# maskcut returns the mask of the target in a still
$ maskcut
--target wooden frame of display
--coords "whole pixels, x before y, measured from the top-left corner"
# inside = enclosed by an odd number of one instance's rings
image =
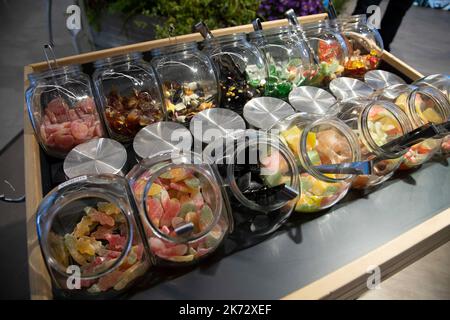
[[[373,251],[320,279],[284,297],[286,299],[354,298],[366,290],[367,268],[370,264],[380,266],[383,278],[388,277],[450,239],[450,208],[428,220]],[[40,148],[35,136],[27,112],[26,103],[24,109],[24,144],[25,166],[26,210],[27,236],[30,294],[32,299],[52,299],[51,281],[43,260],[37,239],[35,217],[35,212],[43,196],[41,169]],[[201,34],[195,33],[176,37],[139,43],[115,48],[87,53],[58,59],[58,65],[64,65],[89,63],[102,58],[138,51],[142,52],[167,45],[192,41],[201,41]],[[421,74],[388,52],[384,52],[381,59],[407,78],[414,80],[421,78]],[[216,36],[242,32],[251,32],[253,28],[251,24],[215,30],[211,31]],[[24,66],[24,88],[29,87],[28,74],[47,69],[45,61]],[[326,19],[326,13],[298,18],[303,23]],[[286,25],[288,20],[278,20],[263,23],[264,29]]]

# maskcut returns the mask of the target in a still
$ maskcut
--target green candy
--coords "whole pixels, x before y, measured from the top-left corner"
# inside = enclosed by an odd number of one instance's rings
[[[200,213],[199,223],[202,229],[206,228],[208,226],[213,222],[214,218],[211,208],[207,205],[204,205],[201,210]]]
[[[282,178],[282,174],[279,172],[277,172],[271,175],[264,176],[266,182],[270,187],[276,186],[280,184]]]
[[[180,217],[184,219],[187,213],[190,212],[196,212],[196,208],[197,209],[194,203],[190,202],[187,202],[182,205],[181,206],[180,210],[178,214],[178,217]]]
[[[194,178],[191,178],[184,180],[185,184],[190,188],[194,189],[199,187],[200,185],[200,180],[198,178],[192,177]]]
[[[313,165],[320,165],[321,163],[320,157],[317,151],[313,150],[309,151],[307,153],[310,160]]]

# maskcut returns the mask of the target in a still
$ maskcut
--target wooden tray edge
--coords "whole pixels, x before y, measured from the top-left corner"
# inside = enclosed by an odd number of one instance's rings
[[[312,283],[282,298],[286,300],[291,300],[304,299],[308,300],[317,299],[355,299],[363,293],[368,290],[367,281],[372,274],[367,271],[377,265],[380,269],[381,280],[386,279],[450,240],[450,207],[440,213],[376,249]]]

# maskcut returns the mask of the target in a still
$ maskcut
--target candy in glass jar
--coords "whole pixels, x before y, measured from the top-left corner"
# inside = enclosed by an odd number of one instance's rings
[[[217,107],[218,101],[218,83],[214,67],[209,58],[197,48],[197,43],[192,42],[168,46],[152,50],[151,53],[153,58],[151,62],[155,69],[163,89],[164,101],[168,115],[169,120],[175,121],[183,124],[188,125],[191,118],[198,112],[211,108]]]
[[[149,269],[151,262],[143,241],[143,236],[135,207],[129,200],[133,201],[126,179],[114,174],[81,176],[63,183],[51,191],[43,200],[37,210],[36,216],[37,232],[42,253],[53,281],[55,291],[64,297],[93,298],[109,298],[119,295],[132,286]],[[75,277],[78,273],[79,278]]]
[[[246,40],[245,34],[241,33],[206,39],[203,43],[204,47],[203,51],[208,55],[215,65],[218,71],[219,84],[220,88],[220,107],[231,109],[241,115],[244,104],[252,98],[264,95],[265,85],[268,77],[268,73],[262,53],[253,45]]]
[[[430,75],[423,78],[413,83],[419,85],[428,85],[433,87],[441,91],[447,98],[450,102],[450,78],[448,75],[440,74],[433,74],[435,75]],[[441,154],[445,156],[450,156],[450,136],[446,136],[443,140],[441,147]]]
[[[82,72],[79,66],[74,65],[57,68],[38,73],[29,74],[30,86],[26,92],[26,99],[29,116],[38,141],[45,152],[54,157],[64,158],[73,147],[94,138],[104,137],[104,133],[95,102],[91,84],[88,76]]]
[[[347,193],[355,176],[351,174],[324,173],[318,169],[322,165],[335,165],[360,161],[360,150],[356,136],[349,127],[339,120],[331,117],[309,117],[299,112],[280,121],[272,127],[271,132],[278,132],[282,140],[289,148],[297,159],[301,189],[301,193],[295,208],[295,212],[316,212],[331,207],[343,198]]]
[[[203,152],[203,158],[216,166],[224,182],[226,193],[229,197],[235,223],[234,228],[252,235],[260,236],[268,234],[278,229],[291,214],[294,208],[299,192],[298,172],[294,156],[281,142],[277,137],[263,132],[252,130],[242,130],[234,134],[221,137],[208,144]]]
[[[357,15],[347,18],[334,20],[332,23],[340,31],[347,41],[350,54],[345,64],[345,69],[344,74],[349,77],[362,78],[366,72],[377,68],[381,60],[381,56],[384,48],[382,39],[377,29],[367,23],[366,15]]]
[[[397,106],[391,102],[379,100],[380,101],[360,100],[354,100],[341,103],[340,110],[338,117],[343,121],[357,134],[361,150],[361,156],[362,160],[373,160],[372,174],[366,175],[358,175],[353,182],[353,188],[360,189],[365,189],[379,185],[391,177],[403,162],[408,148],[396,149],[387,149],[382,146],[404,135],[413,129],[411,124],[406,114]]]
[[[327,20],[322,20],[317,22],[305,24],[303,26],[304,32],[308,40],[310,46],[314,52],[319,64],[316,76],[310,81],[315,83],[319,86],[326,87],[330,81],[342,75],[344,71],[345,62],[348,58],[348,49],[344,39],[341,34],[332,30]]]
[[[387,87],[377,92],[374,97],[380,100],[389,100],[393,102],[403,110],[407,115],[412,125],[413,129],[417,128],[427,123],[439,124],[445,122],[449,118],[450,112],[450,106],[448,100],[440,91],[433,87],[426,85],[399,85],[401,84]],[[439,150],[442,142],[442,138],[431,138],[413,145],[405,155],[405,159],[399,169],[409,169],[417,167],[431,159]]]
[[[439,90],[434,87],[422,84],[418,84],[418,87],[409,94],[406,100],[406,111],[414,127],[418,127],[427,123],[440,124],[450,120],[450,103],[446,96]],[[410,148],[407,154],[405,155],[406,159],[402,165],[401,169],[408,169],[423,163],[431,158],[436,153],[440,151],[442,147],[446,147],[445,141],[448,141],[448,136],[443,139],[428,139],[421,143],[417,144]]]
[[[157,259],[157,263],[167,266],[177,266],[195,263],[214,252],[222,242],[228,231],[230,222],[226,205],[222,196],[220,177],[210,165],[202,163],[201,156],[191,153],[167,152],[143,160],[130,171],[127,176],[139,208],[151,253]]]
[[[114,139],[124,143],[130,143],[139,130],[147,125],[165,120],[165,113],[160,90],[155,74],[150,64],[146,63],[139,52],[125,55],[102,59],[95,62],[94,65],[96,69],[93,75],[94,82],[99,98],[101,104],[103,117],[110,136]]]
[[[304,42],[297,36],[293,27],[288,26],[263,30],[259,30],[249,34],[249,41],[264,53],[268,69],[269,75],[266,85],[265,95],[268,96],[286,99],[293,88],[297,86],[312,84],[311,78],[314,78],[316,70],[309,52]]]

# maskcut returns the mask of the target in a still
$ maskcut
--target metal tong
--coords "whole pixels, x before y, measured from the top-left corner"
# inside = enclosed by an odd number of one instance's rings
[[[285,15],[291,25],[297,28],[298,32],[300,35],[313,59],[314,63],[318,65],[320,62],[314,51],[310,45],[310,44],[301,25],[298,21],[298,19],[293,9],[290,9],[285,12]]]

